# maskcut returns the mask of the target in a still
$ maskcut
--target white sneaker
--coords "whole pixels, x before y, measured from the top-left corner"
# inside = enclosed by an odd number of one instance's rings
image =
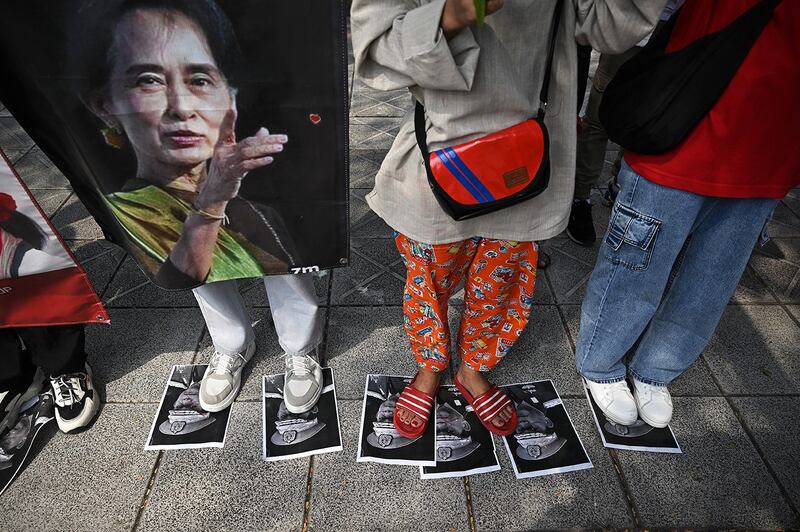
[[[584,378],[584,380],[595,401],[608,420],[621,425],[630,425],[636,422],[638,415],[636,403],[625,380],[613,383],[598,383]]]
[[[230,406],[238,394],[241,384],[241,376],[244,366],[252,358],[256,347],[255,342],[251,342],[244,352],[233,355],[228,355],[217,352],[212,356],[201,383],[199,397],[200,406],[207,412],[219,412]]]
[[[657,386],[644,383],[639,381],[634,378],[634,395],[640,418],[649,425],[656,428],[664,428],[668,426],[671,420],[673,411],[673,406],[670,394],[666,386]]]
[[[319,364],[317,350],[305,355],[285,355],[286,359],[284,387],[284,402],[289,412],[296,414],[302,414],[312,409],[316,404],[321,394],[323,386],[322,379],[322,370]]]

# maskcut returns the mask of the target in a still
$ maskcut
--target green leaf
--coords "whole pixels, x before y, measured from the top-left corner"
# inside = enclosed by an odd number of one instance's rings
[[[483,26],[485,21],[486,11],[486,0],[474,0],[477,22],[478,26]]]

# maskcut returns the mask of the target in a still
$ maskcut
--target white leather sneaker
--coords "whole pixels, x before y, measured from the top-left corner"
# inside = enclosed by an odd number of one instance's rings
[[[599,383],[585,379],[584,380],[591,394],[597,404],[606,417],[612,422],[623,425],[630,425],[636,422],[638,415],[636,403],[625,380],[613,383]]]
[[[641,419],[649,425],[656,428],[664,428],[668,426],[671,420],[673,411],[673,406],[670,394],[666,386],[657,386],[644,383],[639,381],[634,378],[634,397]]]
[[[252,358],[256,347],[255,342],[251,342],[244,352],[233,355],[228,355],[217,352],[212,356],[201,383],[199,395],[200,406],[207,412],[219,412],[230,406],[238,394],[241,384],[241,377],[244,366]]]
[[[322,379],[322,370],[319,364],[318,354],[316,350],[311,353],[304,355],[285,355],[286,359],[284,390],[284,402],[288,411],[295,414],[302,414],[312,409],[320,398],[323,386]]]

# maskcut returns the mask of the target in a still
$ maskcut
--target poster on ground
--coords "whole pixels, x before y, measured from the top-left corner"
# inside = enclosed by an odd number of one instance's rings
[[[586,396],[589,402],[598,431],[605,447],[624,450],[676,454],[683,453],[670,426],[663,428],[654,428],[640,418],[630,425],[624,425],[613,422],[606,417],[595,402],[588,389],[584,384]]]
[[[501,470],[496,453],[494,441],[491,434],[482,424],[457,387],[453,385],[442,385],[437,396],[436,419],[436,467],[420,467],[420,475],[422,479],[461,477]]]
[[[289,411],[283,399],[283,393],[285,373],[263,376],[262,387],[263,444],[262,456],[265,461],[276,461],[304,457],[319,454],[342,451],[342,445],[335,386],[332,368],[322,368],[323,378],[323,389],[317,404],[305,413],[293,413]]]
[[[423,435],[415,439],[410,439],[400,435],[396,430],[393,420],[396,404],[401,392],[411,381],[412,377],[367,374],[362,411],[357,458],[357,462],[374,462],[387,464],[417,466],[436,466],[436,422],[431,418]]]
[[[508,385],[502,387],[516,405],[518,417],[518,424],[515,433],[503,438],[517,478],[525,478],[542,476],[593,468],[592,463],[551,379],[533,382]]]
[[[0,494],[1,496],[27,464],[29,453],[41,429],[48,423],[54,419],[54,400],[51,392],[36,395],[21,405],[17,422],[0,436]]]
[[[126,247],[152,282],[166,289],[181,289],[209,282],[274,274],[309,272],[349,264],[348,221],[347,43],[345,1],[209,0],[6,0],[0,23],[0,61],[4,65],[0,99],[53,162],[61,169],[108,237]]]
[[[199,397],[200,387],[207,365],[175,365],[172,369],[145,445],[145,450],[160,450],[223,447],[228,427],[232,405],[219,412],[207,412],[201,407]]]
[[[13,169],[5,155],[0,150],[0,328],[75,324],[84,323],[110,323],[109,317],[93,288],[86,274],[69,251],[23,182]]]

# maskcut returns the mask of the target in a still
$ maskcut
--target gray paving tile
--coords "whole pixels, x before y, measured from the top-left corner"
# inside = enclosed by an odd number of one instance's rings
[[[773,238],[766,247],[762,248],[757,247],[750,260],[750,264],[757,274],[763,279],[765,283],[773,289],[780,300],[785,302],[800,303],[800,238]]]
[[[364,92],[356,92],[353,97],[353,101],[350,111],[350,115],[354,117],[385,117],[402,118],[413,106],[412,97],[407,92],[398,96],[393,92],[386,98],[382,100],[377,98],[372,93],[368,94]]]
[[[361,400],[339,400],[339,408],[342,426],[343,453],[324,455],[315,458],[309,530],[322,531],[418,531],[440,530],[457,531],[469,529],[467,508],[463,482],[459,479],[420,480],[418,467],[413,467],[355,462],[361,411]],[[338,390],[342,373],[336,372]]]
[[[729,394],[800,393],[800,329],[780,306],[728,306],[722,320],[705,352],[704,357],[724,392]]]
[[[152,419],[152,405],[104,405],[93,427],[83,433],[71,435],[58,434],[54,420],[51,427],[42,429],[56,432],[9,489],[0,499],[0,513],[3,517],[3,529],[7,531],[64,530],[121,531],[132,527],[154,463],[157,455],[143,453],[142,446]]]
[[[53,223],[65,239],[79,239],[94,240],[103,238],[103,234],[100,228],[80,201],[76,195],[72,195],[58,212],[52,219]]]
[[[590,247],[579,246],[568,239],[559,238],[547,241],[545,248],[551,257],[551,262],[546,274],[552,285],[556,302],[562,303],[580,304],[585,296],[586,284],[594,267],[599,247],[599,242]]]
[[[377,149],[388,150],[391,146],[397,133],[399,130],[400,122],[398,118],[388,117],[367,117],[363,118],[352,118],[350,124],[350,143],[353,148],[360,149]]]
[[[780,202],[776,208],[771,222],[768,229],[770,236],[775,237],[800,237],[800,216],[786,205],[786,203]],[[795,198],[789,198],[790,203]]]
[[[32,193],[38,203],[47,216],[50,220],[56,212],[64,203],[71,194],[71,190],[39,189],[37,190],[32,190]]]
[[[632,525],[625,502],[625,497],[615,473],[613,464],[598,435],[587,404],[583,399],[565,399],[564,404],[593,462],[594,468],[570,473],[530,479],[515,479],[508,455],[500,439],[496,439],[497,450],[503,470],[496,473],[472,476],[470,480],[477,530],[547,530],[577,528],[624,528]]]
[[[87,327],[87,350],[96,383],[104,399],[113,402],[131,402],[160,401],[171,367],[176,364],[186,364],[192,361],[204,324],[200,310],[178,309],[164,310],[154,309],[130,310],[111,310],[112,325]]]
[[[226,531],[273,530],[277,531],[298,530],[302,522],[308,463],[308,459],[268,463],[261,461],[261,406],[257,403],[240,403],[233,406],[225,448],[172,451],[164,451],[157,476],[142,516],[138,530],[143,531],[184,530],[215,530]]]
[[[582,385],[575,369],[574,355],[556,307],[552,306],[538,306],[533,308],[528,325],[515,345],[505,358],[489,376],[497,384],[507,384],[547,379],[552,379],[560,393],[564,395],[582,395]]]
[[[393,239],[356,239],[351,240],[352,255],[350,267],[336,271],[333,278],[332,304],[361,305],[402,305],[402,297],[405,281],[405,270]],[[397,272],[402,266],[402,274]]]
[[[676,398],[672,427],[683,450],[682,455],[670,455],[619,451],[619,459],[641,517],[643,527],[779,528],[798,526],[765,466],[725,400],[721,398]]]
[[[755,275],[752,268],[748,266],[743,273],[742,277],[731,299],[731,303],[745,304],[748,303],[755,303],[776,302],[768,287]]]
[[[370,189],[352,189],[350,193],[350,206],[351,236],[355,238],[392,238],[393,234],[392,229],[380,218],[371,210],[364,197],[370,192]]]
[[[672,395],[677,396],[687,395],[694,396],[720,396],[720,391],[714,382],[713,377],[705,365],[700,360],[690,367],[687,371],[671,384],[669,388]],[[565,316],[571,336],[574,342],[577,342],[580,323],[580,306],[568,305],[570,306],[562,306],[561,309]]]
[[[166,290],[159,288],[150,282],[131,256],[127,256],[105,292],[104,297],[104,303],[109,307],[129,307],[142,308],[165,307],[186,307],[197,308],[197,302],[190,290]]]
[[[125,258],[125,253],[122,249],[104,240],[75,240],[66,242],[77,258],[81,265],[85,269],[96,292],[102,295],[121,261]]]
[[[762,452],[767,462],[772,468],[796,508],[800,508],[800,470],[797,466],[797,457],[800,452],[800,437],[794,428],[800,427],[800,397],[774,397],[768,398],[738,397],[731,400],[740,414]]]
[[[410,375],[416,373],[416,363],[410,351],[407,338],[403,328],[402,307],[332,307],[330,313],[328,328],[327,357],[328,365],[334,369],[339,399],[359,399],[363,397],[365,378],[368,373],[375,373],[401,375]]]
[[[373,189],[375,181],[375,176],[379,170],[382,159],[385,154],[385,150],[360,150],[352,149],[350,153],[350,184],[351,188],[360,188]]]
[[[800,188],[796,188],[789,192],[782,202],[788,209],[796,215],[800,217]]]
[[[788,305],[787,307],[789,310],[798,321],[800,321],[800,305]]]
[[[16,120],[11,116],[0,116],[0,147],[8,155],[15,154],[26,151],[33,146],[33,142]]]
[[[31,189],[71,189],[70,185],[66,178],[61,172],[38,147],[35,147],[14,163],[15,167],[22,178]]]

